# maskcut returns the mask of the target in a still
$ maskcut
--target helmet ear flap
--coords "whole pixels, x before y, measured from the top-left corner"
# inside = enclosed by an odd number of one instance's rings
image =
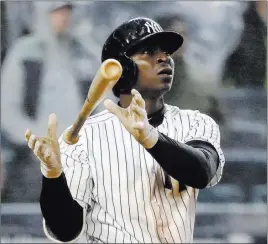
[[[120,62],[123,68],[123,72],[122,75],[116,84],[113,89],[114,95],[118,97],[121,95],[119,94],[130,94],[133,87],[136,84],[138,76],[138,69],[137,64],[124,53],[120,54],[120,55],[117,60]]]

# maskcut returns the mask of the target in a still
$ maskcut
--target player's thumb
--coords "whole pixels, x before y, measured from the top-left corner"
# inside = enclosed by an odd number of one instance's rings
[[[57,139],[57,119],[56,114],[53,113],[49,115],[48,124],[48,131],[47,133],[48,137],[55,139]]]
[[[107,110],[115,115],[120,118],[122,117],[122,112],[120,107],[112,101],[110,99],[106,99],[104,102],[104,106],[105,106]]]

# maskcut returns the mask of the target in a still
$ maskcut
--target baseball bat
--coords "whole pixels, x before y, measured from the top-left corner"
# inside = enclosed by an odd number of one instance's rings
[[[107,59],[102,63],[95,76],[89,88],[88,94],[86,99],[82,107],[76,120],[72,126],[64,132],[63,138],[65,142],[71,145],[77,143],[79,139],[78,134],[82,127],[88,117],[107,94],[113,87],[122,75],[123,70],[121,64],[117,60],[113,59]]]

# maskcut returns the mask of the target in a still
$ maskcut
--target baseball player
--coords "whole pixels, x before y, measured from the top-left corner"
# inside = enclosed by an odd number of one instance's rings
[[[104,44],[102,54],[102,61],[111,58],[117,59],[123,66],[123,74],[113,89],[114,94],[121,99],[117,105],[109,99],[104,101],[106,110],[88,118],[79,134],[79,141],[73,145],[67,145],[61,137],[57,138],[57,121],[54,113],[49,116],[47,137],[38,137],[27,130],[25,136],[29,146],[40,160],[43,179],[40,203],[43,216],[44,231],[48,238],[56,242],[74,242],[84,233],[88,243],[193,243],[193,235],[197,196],[200,189],[213,186],[219,182],[225,161],[220,145],[220,134],[218,126],[210,117],[197,111],[181,109],[164,103],[163,95],[171,89],[174,71],[174,65],[171,55],[182,46],[183,38],[179,33],[164,31],[159,24],[148,18],[139,17],[126,22],[113,31]]]

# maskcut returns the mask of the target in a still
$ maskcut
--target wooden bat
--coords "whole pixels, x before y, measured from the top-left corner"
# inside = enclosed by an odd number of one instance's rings
[[[113,87],[122,75],[123,70],[121,64],[117,60],[113,59],[107,59],[102,63],[93,80],[89,88],[88,94],[86,99],[79,113],[78,117],[70,129],[66,130],[64,133],[63,138],[65,142],[71,145],[77,143],[79,139],[78,134],[89,115],[90,115],[97,106],[104,98],[107,94]]]

